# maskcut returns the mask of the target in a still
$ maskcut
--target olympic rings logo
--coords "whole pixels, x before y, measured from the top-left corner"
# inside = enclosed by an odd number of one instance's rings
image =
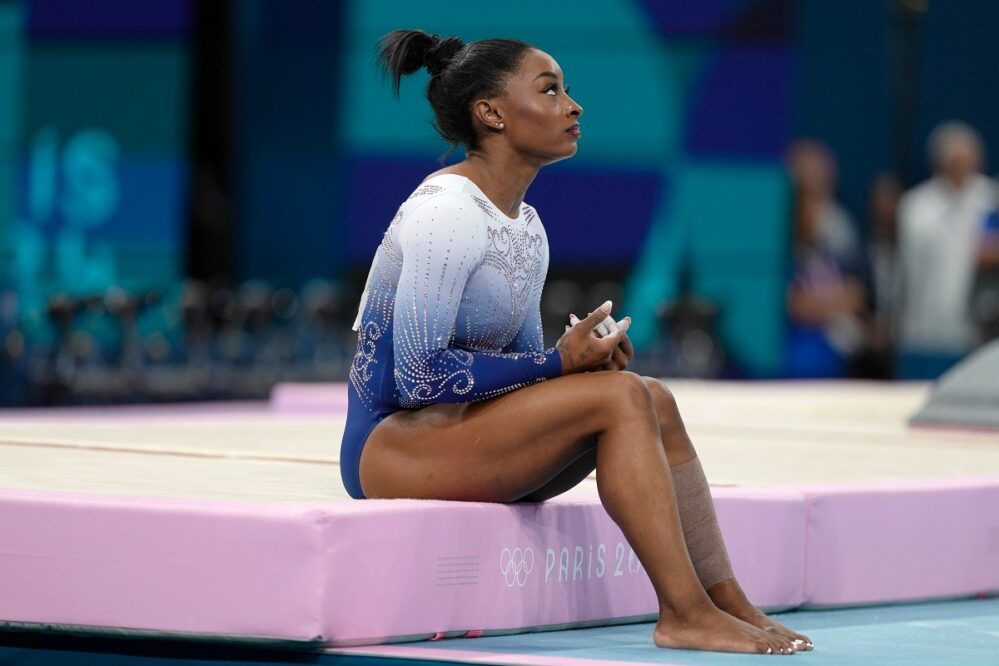
[[[528,576],[533,570],[535,559],[533,548],[529,547],[522,549],[518,547],[513,549],[503,548],[500,559],[500,573],[504,576],[507,586],[511,588],[515,586],[522,587],[526,584]]]

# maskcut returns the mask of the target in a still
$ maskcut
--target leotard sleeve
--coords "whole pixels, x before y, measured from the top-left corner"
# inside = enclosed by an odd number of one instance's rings
[[[474,206],[458,193],[445,193],[426,200],[410,212],[398,235],[403,257],[393,315],[394,374],[402,408],[416,408],[435,403],[462,403],[489,398],[561,374],[561,359],[557,350],[532,349],[531,353],[510,353],[471,351],[453,345],[456,315],[469,277],[482,260],[487,246],[486,230],[474,213]]]

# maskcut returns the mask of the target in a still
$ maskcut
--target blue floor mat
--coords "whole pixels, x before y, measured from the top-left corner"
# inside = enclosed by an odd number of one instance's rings
[[[330,666],[453,666],[457,663],[557,666],[628,666],[638,664],[685,665],[786,663],[778,660],[792,659],[801,664],[864,666],[899,664],[907,666],[952,665],[999,666],[999,598],[884,606],[839,610],[797,611],[774,616],[782,623],[813,638],[816,649],[789,657],[714,653],[655,648],[651,641],[652,623],[468,639],[457,639],[368,648],[369,654],[336,651],[308,653],[216,645],[208,646],[182,642],[96,639],[0,633],[0,664],[27,666],[235,666],[310,664]],[[383,648],[387,654],[376,655]]]
[[[812,664],[841,664],[855,666],[902,664],[913,666],[948,664],[967,664],[999,666],[999,598],[897,605],[835,610],[796,611],[773,616],[785,625],[810,637],[816,645],[814,651],[795,654],[792,658]],[[438,649],[481,652],[499,655],[527,654],[546,657],[608,661],[698,665],[709,664],[759,664],[760,656],[656,649],[651,641],[652,623],[576,630],[443,641],[421,644]]]

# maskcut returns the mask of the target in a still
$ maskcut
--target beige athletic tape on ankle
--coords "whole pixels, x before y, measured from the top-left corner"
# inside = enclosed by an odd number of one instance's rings
[[[718,524],[708,484],[699,460],[696,456],[691,461],[678,465],[672,469],[675,493],[684,536],[690,557],[702,586],[707,589],[719,582],[733,577],[732,569]]]

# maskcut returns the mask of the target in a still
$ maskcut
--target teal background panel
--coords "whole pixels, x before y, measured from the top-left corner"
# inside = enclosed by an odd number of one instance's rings
[[[0,1],[0,97],[0,167],[0,257],[8,257],[9,231],[16,207],[15,201],[17,152],[20,129],[20,116],[22,105],[22,81],[21,76],[23,15],[19,3]],[[4,279],[0,271],[0,282]]]
[[[39,128],[53,126],[65,135],[89,127],[108,128],[126,153],[145,155],[179,154],[186,150],[189,110],[187,84],[190,66],[186,45],[163,43],[131,45],[115,43],[44,43],[29,45],[24,74],[26,89],[25,133],[30,138]]]
[[[483,11],[480,6],[449,3],[409,3],[402,0],[388,0],[378,3],[350,2],[346,14],[344,104],[342,131],[347,151],[443,153],[447,146],[432,129],[432,113],[424,95],[428,75],[423,71],[403,78],[398,101],[393,99],[389,84],[376,68],[376,42],[384,34],[399,27],[415,27],[443,35],[457,34],[466,42],[489,37],[517,37],[551,54],[562,68],[573,97],[583,106],[583,138],[575,162],[603,162],[626,161],[629,167],[646,166],[676,152],[682,102],[676,69],[684,66],[665,57],[668,51],[634,3],[590,0],[574,3],[571,11],[555,6],[523,0],[506,3],[500,12]]]
[[[23,34],[21,117],[16,135],[15,220],[8,225],[6,277],[18,289],[21,308],[29,319],[36,318],[50,292],[61,290],[80,295],[98,293],[115,284],[131,289],[170,289],[181,277],[187,213],[187,147],[189,120],[188,87],[190,63],[187,45],[177,42],[138,43],[84,39],[35,41]]]
[[[720,332],[726,349],[743,369],[755,376],[772,376],[780,370],[783,360],[784,293],[788,230],[789,185],[779,165],[695,162],[676,169],[670,197],[660,202],[637,264],[626,286],[626,300],[619,312],[633,316],[634,323],[629,332],[638,347],[650,346],[656,329],[655,311],[660,304],[676,297],[680,272],[685,266],[691,273],[693,290],[716,301],[721,309]]]

